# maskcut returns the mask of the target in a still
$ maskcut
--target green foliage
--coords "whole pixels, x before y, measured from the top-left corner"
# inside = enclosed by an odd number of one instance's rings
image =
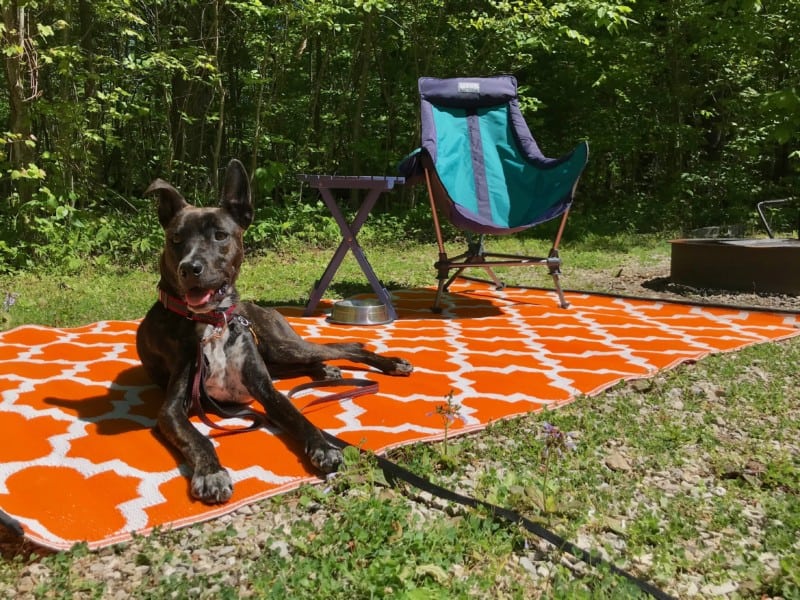
[[[250,238],[260,244],[291,233],[320,244],[336,234],[314,200],[297,198],[296,173],[394,174],[397,160],[418,143],[417,77],[513,72],[520,82],[525,114],[546,155],[558,156],[580,139],[589,139],[593,154],[578,191],[577,213],[583,211],[588,231],[656,231],[753,221],[756,201],[795,194],[800,156],[799,1],[729,0],[711,3],[700,0],[568,0],[560,2],[418,2],[364,0],[263,3],[259,0],[168,2],[19,0],[17,11],[5,11],[0,26],[0,50],[6,59],[5,84],[0,89],[0,139],[7,151],[0,159],[0,254],[5,270],[23,265],[29,256],[47,255],[51,261],[89,259],[111,240],[123,256],[145,250],[124,225],[138,222],[141,191],[157,176],[170,180],[189,197],[212,203],[218,192],[221,169],[230,157],[240,157],[251,172],[262,219]],[[416,234],[423,231],[404,214],[422,214],[413,194],[403,194],[395,207],[380,212]],[[120,225],[123,234],[112,241],[107,229]]]
[[[638,229],[699,226],[748,221],[758,200],[789,195],[797,176],[797,128],[790,132],[796,112],[791,115],[791,91],[798,79],[796,45],[789,41],[798,35],[798,2],[774,4],[767,10],[760,2],[740,1],[713,3],[694,1],[675,1],[667,3],[637,2],[630,16],[637,22],[612,36],[598,37],[583,75],[593,83],[577,101],[561,105],[565,113],[585,114],[580,106],[602,107],[588,126],[593,153],[587,183],[596,193],[604,189],[606,194],[587,199],[600,210],[613,203],[630,209],[628,220]],[[765,39],[760,32],[767,30],[773,32]]]

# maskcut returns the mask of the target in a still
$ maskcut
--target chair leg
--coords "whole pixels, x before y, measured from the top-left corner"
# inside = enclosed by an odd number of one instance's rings
[[[443,287],[444,291],[449,291],[450,286],[455,280],[457,278],[462,274],[466,267],[461,267],[451,276],[447,280]]]
[[[560,273],[552,273],[554,284],[555,290],[558,296],[560,305],[561,308],[565,309],[570,307],[570,303],[566,300],[561,286],[560,279]]]
[[[468,240],[470,256],[474,258],[475,266],[480,266],[484,269],[495,285],[497,291],[501,290],[505,288],[506,284],[500,280],[494,271],[490,266],[484,265],[486,252],[484,245],[485,236],[480,234],[476,242],[474,237],[469,237]]]
[[[437,270],[438,287],[432,311],[438,314],[442,312],[441,301],[443,294],[448,291],[452,283],[468,268],[482,268],[492,280],[497,290],[502,290],[507,286],[497,275],[489,264],[496,264],[486,261],[486,256],[501,258],[527,258],[532,264],[545,265],[545,260],[540,258],[518,257],[514,255],[484,253],[484,236],[475,237],[468,235],[468,249],[466,253],[450,259],[445,252],[440,252],[439,259],[434,265]],[[561,261],[557,247],[553,246],[546,260],[546,265],[553,280],[560,307],[566,309],[571,305],[566,299],[560,281],[561,270],[560,272]],[[453,275],[449,274],[452,269],[456,269]],[[512,263],[515,265],[524,263]]]
[[[488,266],[483,266],[483,268],[491,278],[495,285],[497,291],[503,290],[506,286],[506,284],[498,278],[496,274],[492,268]]]
[[[548,268],[554,282],[554,287],[559,299],[560,307],[565,309],[570,306],[569,302],[565,299],[560,280],[561,271],[560,270],[561,262],[558,250],[557,248],[553,247],[548,256]]]
[[[446,287],[444,279],[440,279],[432,310],[436,315],[442,313],[441,300]]]
[[[432,309],[434,313],[441,313],[442,309],[440,304],[442,296],[449,286],[452,280],[448,280],[450,261],[442,245],[438,260],[434,265],[437,271],[438,287],[434,302]]]

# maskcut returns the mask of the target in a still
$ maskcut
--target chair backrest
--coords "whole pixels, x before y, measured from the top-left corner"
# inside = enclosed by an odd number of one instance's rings
[[[479,233],[509,233],[527,228],[563,214],[571,204],[575,187],[588,158],[588,146],[584,143],[562,158],[547,158],[542,154],[519,109],[516,79],[511,75],[482,78],[420,78],[419,83],[423,161],[434,172],[437,179],[434,186],[437,204],[446,210],[449,219],[458,227]]]

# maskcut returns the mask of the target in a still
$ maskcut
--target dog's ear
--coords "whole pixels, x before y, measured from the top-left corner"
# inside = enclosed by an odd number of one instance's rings
[[[162,227],[166,229],[169,223],[178,212],[189,205],[180,193],[170,184],[160,178],[153,181],[145,191],[145,194],[157,193],[159,202],[158,207],[158,217]]]
[[[252,223],[254,216],[249,180],[245,169],[241,162],[236,159],[232,159],[227,166],[220,204],[222,208],[229,212],[240,226],[245,229]]]

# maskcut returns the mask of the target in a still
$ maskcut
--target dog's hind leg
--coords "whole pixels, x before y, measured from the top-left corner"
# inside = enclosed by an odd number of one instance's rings
[[[244,308],[243,313],[250,321],[257,338],[259,351],[269,368],[276,367],[300,365],[311,366],[331,360],[345,360],[368,365],[390,375],[409,375],[413,369],[412,365],[403,358],[384,356],[368,350],[360,343],[334,343],[320,344],[307,341],[298,335],[282,315],[273,309],[267,309],[248,303]]]
[[[297,364],[285,365],[272,362],[268,366],[269,372],[273,379],[283,379],[304,376],[309,376],[315,380],[337,379],[342,377],[341,369],[336,366],[326,364],[321,362],[301,365]]]
[[[305,350],[310,353],[316,354],[317,360],[324,361],[341,359],[370,366],[390,375],[408,376],[413,370],[413,366],[403,358],[386,356],[367,350],[360,342],[317,344],[303,341],[311,347]]]

